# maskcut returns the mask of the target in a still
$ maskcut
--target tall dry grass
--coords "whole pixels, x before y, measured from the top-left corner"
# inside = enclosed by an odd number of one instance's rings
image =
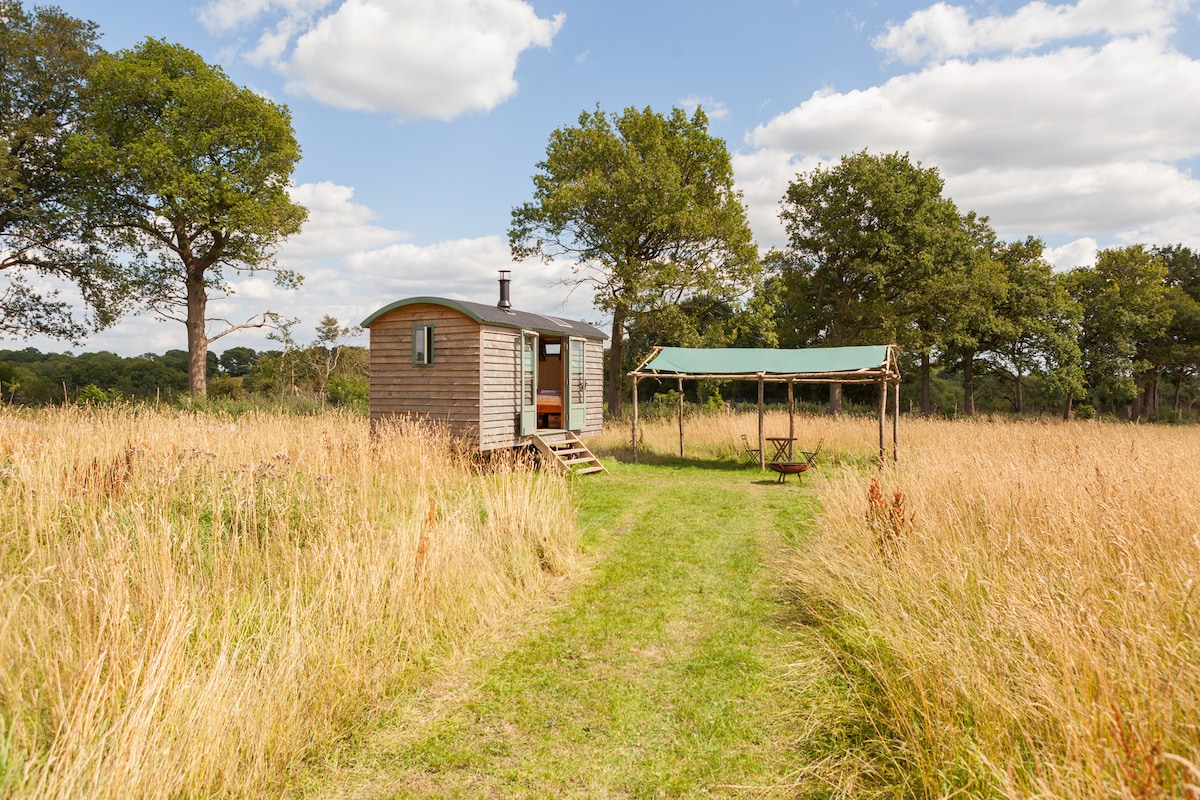
[[[576,524],[563,481],[516,467],[480,473],[464,458],[453,458],[445,440],[399,424],[372,441],[364,419],[332,414],[309,418],[251,415],[237,419],[136,409],[89,411],[0,412],[0,795],[13,798],[244,797],[278,794],[305,760],[319,758],[376,702],[405,686],[433,646],[451,647],[479,625],[502,617],[573,565]]]
[[[1124,798],[1200,797],[1200,528],[1200,428],[1098,423],[902,420],[900,463],[881,472],[871,465],[878,448],[876,420],[801,416],[796,424],[801,447],[824,438],[829,456],[806,480],[818,493],[822,511],[787,572],[808,617],[820,621],[828,666],[841,671],[849,688],[839,699],[823,684],[812,693],[827,706],[826,727],[808,727],[823,760],[803,771],[818,793],[845,796]],[[720,415],[686,420],[689,453],[698,458],[736,458],[742,432],[755,439],[758,420],[752,415]],[[644,426],[641,444],[652,456],[678,455],[678,426],[668,419]],[[625,425],[604,434],[608,448],[628,447]],[[786,413],[767,416],[768,435],[787,432]]]
[[[869,706],[909,794],[936,797],[955,791],[1009,797],[1200,797],[1200,596],[1200,429],[1090,423],[972,422],[906,421],[901,465],[877,477],[860,470],[832,467],[818,487],[823,510],[814,544],[794,566],[796,580],[834,607],[842,652],[870,678]]]

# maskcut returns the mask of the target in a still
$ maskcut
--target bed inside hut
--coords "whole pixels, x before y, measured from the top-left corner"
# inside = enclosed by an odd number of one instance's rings
[[[539,429],[561,429],[563,425],[563,382],[564,378],[563,339],[544,336],[539,337],[537,409],[537,425]]]

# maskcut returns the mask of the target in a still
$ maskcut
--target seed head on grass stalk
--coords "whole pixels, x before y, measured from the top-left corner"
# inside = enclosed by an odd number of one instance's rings
[[[905,496],[901,490],[894,490],[890,504],[886,499],[877,477],[873,477],[868,488],[868,507],[867,516],[868,526],[874,534],[876,547],[886,563],[891,562],[913,531],[914,512],[908,510]]]

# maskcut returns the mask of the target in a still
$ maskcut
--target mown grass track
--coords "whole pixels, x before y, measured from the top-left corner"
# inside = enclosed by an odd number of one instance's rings
[[[371,739],[358,759],[321,788],[326,795],[380,798],[431,797],[787,797],[797,756],[792,747],[797,700],[786,696],[784,674],[795,656],[796,636],[772,570],[775,557],[811,511],[812,496],[795,482],[780,487],[756,471],[713,463],[706,466],[613,466],[613,476],[578,481],[573,489],[592,566],[550,613],[512,642],[444,680],[404,708]]]

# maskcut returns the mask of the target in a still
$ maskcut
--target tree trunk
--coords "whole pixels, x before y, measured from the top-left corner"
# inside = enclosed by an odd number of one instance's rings
[[[203,278],[189,274],[186,283],[187,316],[186,320],[188,355],[188,389],[193,396],[205,398],[207,386],[206,376],[208,341],[206,334],[206,312],[207,296]]]
[[[608,383],[606,387],[607,404],[611,417],[618,420],[622,418],[623,355],[624,335],[624,323],[625,313],[624,309],[618,306],[614,311],[613,315],[609,353],[608,372]]]
[[[1160,408],[1160,395],[1159,390],[1161,370],[1156,369],[1149,373],[1146,385],[1143,407],[1144,414],[1149,418],[1157,414]]]
[[[1024,413],[1024,395],[1023,390],[1024,388],[1023,375],[1018,369],[1015,373],[1015,379],[1016,383],[1015,390],[1015,412],[1019,414]]]
[[[830,383],[829,388],[828,414],[837,415],[841,413],[843,402],[843,385],[839,383]],[[828,346],[833,347],[839,347],[844,345],[844,337],[841,321],[835,321],[831,326],[829,335]]]
[[[829,406],[828,410],[831,415],[836,415],[841,413],[842,409],[843,384],[839,383],[831,383],[829,386]]]
[[[930,416],[932,412],[931,389],[931,369],[929,351],[923,351],[921,355],[920,376],[920,411],[921,415],[926,417]]]
[[[1063,417],[1064,421],[1070,421],[1073,417],[1072,397],[1068,395],[1065,402]]]
[[[970,351],[964,355],[963,362],[963,375],[964,391],[963,412],[965,416],[973,416],[975,412],[975,407],[973,393],[973,384],[974,376],[973,371],[975,351]]]

